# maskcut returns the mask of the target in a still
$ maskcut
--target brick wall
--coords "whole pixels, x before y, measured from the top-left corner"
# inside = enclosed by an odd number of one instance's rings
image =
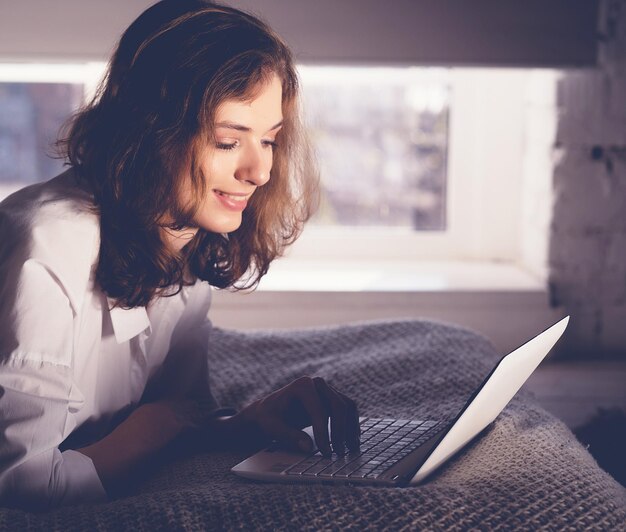
[[[548,262],[553,302],[565,308],[572,317],[571,324],[560,351],[561,356],[571,358],[626,358],[626,2],[608,0],[602,4],[600,31],[604,36],[600,51],[598,69],[566,72],[558,81],[557,100],[558,115],[553,176],[554,207],[550,232]]]

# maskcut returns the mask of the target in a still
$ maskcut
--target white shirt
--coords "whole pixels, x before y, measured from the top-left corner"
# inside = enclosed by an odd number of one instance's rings
[[[92,196],[78,186],[71,170],[47,182],[22,189],[0,203],[0,501],[22,501],[30,505],[53,506],[106,499],[106,495],[91,460],[79,452],[58,447],[72,434],[74,449],[105,436],[116,421],[113,415],[129,411],[139,402],[147,388],[151,394],[203,395],[210,398],[206,360],[209,323],[210,286],[201,281],[172,297],[161,297],[145,308],[108,310],[112,304],[94,282],[95,267],[99,250],[99,217],[87,208],[94,202]],[[164,366],[167,370],[167,379],[160,379]]]

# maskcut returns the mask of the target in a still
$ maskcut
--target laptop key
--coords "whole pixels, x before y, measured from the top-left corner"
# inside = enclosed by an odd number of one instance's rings
[[[323,458],[317,463],[312,466],[303,472],[302,475],[307,476],[315,476],[329,466],[332,465],[332,459],[327,458]]]
[[[362,456],[357,458],[336,473],[336,476],[348,476],[355,471],[363,467],[374,468],[369,462],[371,459],[371,457],[364,457]]]
[[[318,476],[323,477],[330,477],[334,476],[338,473],[344,468],[348,466],[353,460],[347,459],[345,460],[339,460],[334,463],[328,467],[318,474]]]
[[[371,472],[374,466],[370,466],[366,465],[355,470],[346,476],[349,478],[365,478],[365,476]]]

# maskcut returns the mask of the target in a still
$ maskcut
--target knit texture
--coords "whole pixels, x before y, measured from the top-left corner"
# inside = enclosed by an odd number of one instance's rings
[[[104,504],[76,506],[37,515],[13,509],[0,509],[0,528],[20,530],[319,530],[626,530],[626,490],[603,471],[563,424],[535,404],[523,389],[497,418],[491,429],[441,468],[424,485],[393,488],[264,483],[238,478],[229,469],[247,456],[241,452],[209,452],[186,457],[161,468],[130,495]],[[431,321],[406,320],[294,331],[240,332],[212,329],[210,345],[211,386],[219,404],[241,406],[280,387],[303,375],[319,375],[358,402],[361,415],[422,419],[454,414],[499,359],[489,341],[469,330]]]

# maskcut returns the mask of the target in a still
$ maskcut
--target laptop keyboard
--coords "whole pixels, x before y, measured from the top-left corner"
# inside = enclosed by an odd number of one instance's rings
[[[361,441],[360,450],[356,452],[349,452],[343,456],[333,454],[330,458],[325,458],[318,452],[287,468],[284,473],[288,475],[308,476],[322,478],[367,478],[374,479],[383,474],[396,463],[407,456],[447,426],[447,421],[423,421],[367,418],[360,423],[361,431]]]

